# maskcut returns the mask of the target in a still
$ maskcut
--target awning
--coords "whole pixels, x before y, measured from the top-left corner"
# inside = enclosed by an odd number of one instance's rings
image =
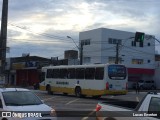
[[[145,74],[154,75],[155,71],[154,69],[150,69],[136,68],[128,68],[128,74]]]

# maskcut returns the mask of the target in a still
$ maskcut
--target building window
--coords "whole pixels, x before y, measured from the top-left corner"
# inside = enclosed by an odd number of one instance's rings
[[[139,45],[141,47],[143,47],[143,42],[140,42]]]
[[[109,57],[108,59],[108,63],[115,63],[116,59],[116,57]],[[122,58],[119,57],[118,61],[119,59],[118,63],[121,63],[122,62]]]
[[[143,59],[132,59],[132,64],[143,64]]]
[[[109,38],[108,41],[109,44],[112,44],[112,38]]]
[[[136,41],[132,41],[131,44],[131,46],[136,46]]]
[[[108,39],[108,43],[111,44],[117,44],[117,43],[121,45],[122,44],[122,40],[121,39],[109,38]]]
[[[87,40],[81,40],[81,45],[90,45],[90,39],[85,39]]]
[[[90,63],[91,62],[91,58],[89,57],[84,57],[83,59],[83,63]]]
[[[116,58],[114,57],[109,57],[108,60],[109,63],[115,63]]]
[[[148,64],[149,63],[152,61],[148,60]]]
[[[150,43],[148,43],[148,46],[150,46]]]

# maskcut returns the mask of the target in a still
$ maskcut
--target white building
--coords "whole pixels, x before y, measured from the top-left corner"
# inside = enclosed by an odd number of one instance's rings
[[[124,64],[128,67],[129,77],[129,81],[144,80],[154,79],[155,65],[155,41],[154,36],[149,35],[145,35],[144,40],[143,42],[134,42],[135,33],[117,30],[102,28],[92,30],[88,31],[80,32],[79,36],[80,44],[81,48],[79,49],[82,50],[82,58],[83,64],[105,63],[115,63],[116,55],[116,45],[118,42],[119,59],[119,63]]]

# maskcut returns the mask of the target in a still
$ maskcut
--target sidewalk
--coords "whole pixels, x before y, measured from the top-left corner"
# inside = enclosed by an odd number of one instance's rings
[[[151,92],[149,91],[156,92],[160,92],[159,88],[158,90],[139,90],[139,92]],[[128,92],[136,92],[136,90],[128,90]]]

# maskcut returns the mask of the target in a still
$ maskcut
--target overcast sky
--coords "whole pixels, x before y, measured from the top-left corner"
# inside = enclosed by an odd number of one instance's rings
[[[160,40],[160,0],[97,0],[9,0],[8,19],[8,31],[7,46],[10,47],[10,53],[6,53],[8,57],[20,57],[24,53],[30,53],[30,55],[34,55],[49,58],[58,56],[63,59],[64,50],[75,49],[76,51],[76,47],[72,40],[67,38],[66,36],[71,36],[78,44],[79,32],[103,27],[103,28],[107,28],[126,31],[133,32],[140,31],[149,34],[153,35]],[[160,45],[156,45],[156,50],[160,50]],[[2,9],[2,0],[0,0],[0,9]],[[156,44],[160,44],[157,41]]]

